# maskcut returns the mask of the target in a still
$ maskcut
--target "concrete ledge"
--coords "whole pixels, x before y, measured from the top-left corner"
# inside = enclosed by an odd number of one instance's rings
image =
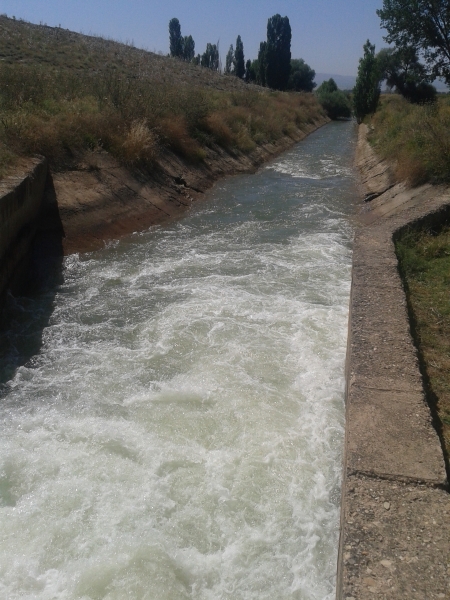
[[[422,219],[435,220],[450,203],[450,188],[426,186],[409,191],[404,184],[389,185],[386,190],[363,208],[355,236],[347,355],[346,430],[339,558],[338,565],[337,598],[360,600],[376,598],[387,600],[449,598],[450,520],[450,500],[443,454],[426,399],[416,351],[411,335],[406,300],[398,270],[393,239],[403,227]],[[364,145],[366,131],[362,127],[358,146]]]
[[[48,164],[46,158],[35,158],[23,161],[17,170],[14,177],[8,177],[0,182],[0,303],[7,289],[15,286],[20,287],[20,280],[26,270],[27,256],[37,230],[38,218],[43,206],[44,196],[48,174]]]

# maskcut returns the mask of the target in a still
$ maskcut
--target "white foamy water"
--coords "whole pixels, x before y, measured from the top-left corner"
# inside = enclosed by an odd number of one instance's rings
[[[186,219],[139,234],[96,253],[66,258],[61,284],[33,299],[21,299],[12,307],[11,330],[2,336],[5,380],[0,387],[0,597],[11,599],[80,599],[219,600],[330,599],[334,597],[344,416],[343,409],[344,369],[350,278],[353,178],[349,169],[353,125],[340,123],[325,127],[256,175],[234,178],[217,186],[209,201],[197,206]],[[34,353],[28,348],[42,335]]]

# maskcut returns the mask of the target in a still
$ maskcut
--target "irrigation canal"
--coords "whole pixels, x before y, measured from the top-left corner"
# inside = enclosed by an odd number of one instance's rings
[[[355,180],[351,167],[356,127],[351,123],[333,123],[319,130],[254,175],[234,177],[216,185],[208,201],[197,204],[186,218],[130,237],[94,253],[66,257],[61,278],[37,296],[11,302],[11,328],[2,335],[0,395],[0,596],[9,599],[279,600],[333,600],[337,557],[342,447],[344,431],[344,373],[351,266]]]

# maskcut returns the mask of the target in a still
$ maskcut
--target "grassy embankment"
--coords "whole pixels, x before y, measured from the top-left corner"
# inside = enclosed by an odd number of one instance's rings
[[[396,165],[396,175],[400,181],[406,180],[413,186],[421,184],[429,181],[433,183],[450,182],[450,96],[439,96],[437,103],[426,105],[413,105],[397,94],[383,96],[378,109],[369,123],[374,127],[370,139],[378,154],[392,162]]]
[[[437,413],[448,459],[450,455],[450,228],[447,224],[437,233],[430,231],[408,231],[396,244],[396,249],[409,303],[413,316],[415,336],[419,347],[422,363],[425,368],[425,377],[429,398]]]
[[[450,223],[443,222],[437,230],[416,230],[412,228],[396,242],[396,250],[413,320],[413,327],[420,354],[430,401],[436,411],[448,459],[450,452]],[[399,180],[407,180],[412,186],[427,182],[438,183],[450,183],[450,97],[441,96],[435,105],[422,106],[409,104],[401,97],[393,95],[383,97],[378,112],[370,119],[373,129],[371,140],[378,154],[396,164],[396,174]]]
[[[285,136],[292,136],[324,114],[313,94],[279,93],[248,85],[234,77],[220,75],[209,70],[98,37],[86,36],[61,29],[33,25],[0,16],[0,178],[4,175],[19,157],[42,153],[49,158],[53,169],[63,171],[78,154],[88,151],[106,150],[128,166],[152,171],[162,150],[169,149],[191,162],[203,161],[206,147],[220,146],[230,152],[249,153],[259,145],[274,142]]]

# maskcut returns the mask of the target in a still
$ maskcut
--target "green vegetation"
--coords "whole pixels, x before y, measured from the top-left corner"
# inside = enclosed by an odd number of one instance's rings
[[[447,225],[441,232],[410,230],[397,241],[396,249],[410,307],[413,314],[415,333],[425,371],[430,396],[435,406],[440,423],[442,437],[446,448],[447,458],[450,454],[450,298],[449,294],[450,278],[450,229]]]
[[[361,123],[365,116],[374,113],[377,107],[380,94],[380,76],[379,69],[375,55],[375,46],[371,44],[368,39],[363,48],[365,53],[359,62],[357,79],[353,92],[353,105],[354,113],[358,123]]]
[[[286,90],[289,81],[291,57],[291,29],[288,17],[277,14],[268,20],[267,29],[267,43],[265,55],[265,77],[267,86],[273,89],[280,90]]]
[[[450,13],[448,0],[383,0],[383,8],[376,11],[381,20],[381,27],[389,31],[385,39],[389,43],[393,43],[398,50],[417,49],[422,51],[427,65],[431,72],[433,79],[439,76],[444,78],[450,85]]]
[[[126,164],[154,170],[159,154],[167,147],[190,161],[203,161],[208,147],[219,145],[232,151],[251,152],[258,144],[273,142],[286,135],[295,137],[299,129],[317,120],[324,113],[312,94],[290,94],[270,91],[247,85],[237,77],[227,77],[182,61],[160,56],[111,41],[72,33],[56,28],[36,26],[0,17],[0,135],[0,175],[17,157],[38,154],[49,156],[53,169],[63,169],[77,161],[81,152],[106,150]]]
[[[224,70],[225,74],[231,74],[236,76],[241,79],[243,79],[246,73],[246,66],[244,56],[244,49],[242,40],[239,34],[236,41],[236,47],[235,51],[232,43],[226,56],[226,65]]]
[[[218,45],[209,43],[207,43],[206,49],[200,59],[200,63],[199,63],[202,67],[207,68],[214,71],[219,71],[220,61]]]
[[[394,89],[411,103],[419,104],[430,103],[436,101],[436,89],[430,84],[438,76],[445,78],[450,84],[450,13],[447,0],[383,0],[383,9],[376,10],[381,19],[381,27],[387,29],[388,35],[383,38],[389,43],[393,43],[396,47],[384,48],[375,57],[375,48],[368,40],[364,47],[364,56],[360,60],[358,75],[353,98],[354,113],[359,123],[367,116],[375,112],[379,99],[381,82],[384,80],[390,89]],[[420,64],[419,55],[424,56],[425,64]]]
[[[268,19],[267,28],[267,40],[260,43],[260,46],[257,60],[247,66],[247,74],[246,79],[257,83],[262,86],[266,86],[272,89],[281,90],[287,90],[288,86],[291,69],[291,29],[288,17],[277,14]]]
[[[339,90],[335,82],[331,77],[331,79],[322,83],[317,90],[316,94],[320,102],[327,114],[333,121],[341,118],[350,118],[352,113],[350,99],[343,91]]]
[[[425,105],[413,105],[400,96],[396,95],[384,95],[377,111],[370,121],[373,130],[369,138],[379,155],[395,164],[397,179],[406,180],[412,185],[418,185],[428,181],[435,182],[450,182],[450,99],[446,96],[440,97],[436,103]]]
[[[394,164],[398,180],[407,180],[411,186],[427,182],[450,182],[450,102],[448,97],[437,96],[435,88],[429,83],[438,75],[444,77],[450,84],[450,14],[447,1],[441,0],[383,0],[383,9],[376,11],[381,18],[381,26],[387,29],[386,42],[395,43],[395,47],[382,49],[375,57],[375,48],[368,41],[364,47],[364,56],[360,61],[357,84],[354,90],[354,111],[359,123],[368,116],[374,114],[370,121],[372,132],[369,139],[379,154]],[[384,95],[378,109],[379,89],[382,79],[400,95]],[[419,56],[424,56],[425,64],[420,63]]]
[[[425,67],[419,61],[416,48],[409,47],[400,49],[384,48],[376,55],[381,80],[385,80],[387,85],[390,89],[394,89],[410,102],[421,104],[428,102],[434,102],[436,99],[436,89],[430,83],[430,76]]]
[[[291,59],[291,67],[288,85],[288,90],[312,92],[316,85],[314,81],[315,75],[315,71],[308,66],[303,59]]]
[[[181,59],[187,62],[193,62],[195,55],[195,43],[191,35],[182,37],[181,32],[181,27],[178,19],[174,18],[169,21],[169,36],[170,56]]]
[[[242,79],[245,74],[245,67],[244,48],[242,40],[239,34],[236,41],[236,47],[234,55],[234,73],[237,77]]]

